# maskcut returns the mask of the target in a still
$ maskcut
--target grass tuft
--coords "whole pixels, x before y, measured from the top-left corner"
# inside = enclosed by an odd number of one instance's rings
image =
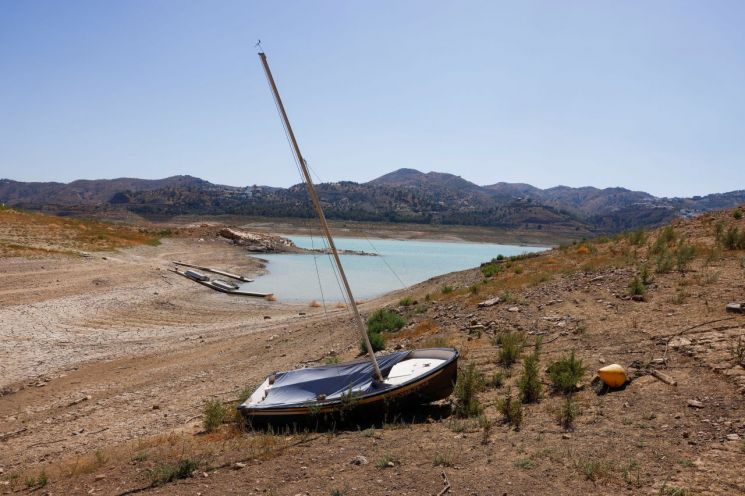
[[[513,397],[511,390],[506,393],[505,397],[498,401],[497,406],[498,411],[502,414],[504,423],[512,426],[515,430],[519,430],[522,425],[523,420],[522,403]]]
[[[229,407],[216,400],[210,400],[205,405],[203,412],[203,427],[207,433],[216,431],[229,415]]]
[[[471,363],[463,369],[458,371],[457,381],[455,387],[454,394],[456,399],[455,406],[455,414],[459,417],[465,418],[479,416],[483,410],[477,396],[484,388],[484,379],[482,374],[476,369],[475,364]]]
[[[569,394],[573,392],[585,373],[586,369],[581,360],[576,358],[574,350],[567,356],[563,357],[556,361],[551,363],[548,368],[548,374],[553,386],[555,390],[565,394]]]

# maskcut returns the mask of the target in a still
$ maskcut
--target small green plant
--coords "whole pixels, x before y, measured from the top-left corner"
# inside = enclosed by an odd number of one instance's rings
[[[37,485],[40,489],[41,488],[45,487],[48,483],[48,477],[45,471],[43,470],[42,470],[37,479]]]
[[[657,254],[655,261],[656,268],[655,269],[657,273],[663,274],[671,272],[673,268],[674,264],[674,260],[671,254],[666,250]]]
[[[497,404],[497,408],[499,412],[503,417],[504,423],[512,426],[515,430],[519,430],[523,421],[522,403],[512,396],[511,390],[506,393],[505,397],[499,400]]]
[[[368,337],[373,350],[375,352],[385,349],[385,339],[383,335],[377,332],[368,331]],[[363,339],[360,339],[359,348],[361,354],[367,353],[366,345]]]
[[[340,357],[337,355],[329,355],[331,356],[327,356],[324,360],[324,364],[329,365],[339,364],[341,361]]]
[[[346,491],[343,491],[339,489],[335,489],[330,493],[331,495],[332,496],[346,496]]]
[[[640,467],[637,461],[633,459],[622,465],[622,473],[623,479],[626,484],[629,488],[639,488],[642,486],[641,479],[641,472]]]
[[[629,284],[628,288],[630,296],[643,296],[646,292],[646,287],[639,276],[635,276]]]
[[[576,358],[574,350],[567,356],[563,357],[556,361],[548,365],[548,374],[554,389],[564,394],[569,394],[573,392],[585,373],[586,368],[583,364],[581,359]]]
[[[445,285],[441,288],[441,293],[444,294],[449,294],[453,292],[454,290],[453,286]]]
[[[487,416],[483,414],[479,416],[479,425],[482,430],[482,435],[481,444],[484,445],[488,444],[489,440],[490,433],[493,426],[493,422]]]
[[[520,400],[524,403],[533,403],[539,401],[542,391],[542,386],[539,375],[539,355],[537,350],[525,358],[523,362],[523,371],[517,382],[520,396]]]
[[[741,220],[743,217],[743,213],[741,210],[737,209],[733,211],[733,218],[737,220]]]
[[[488,382],[488,386],[497,389],[501,387],[504,383],[504,374],[502,371],[498,371],[493,374]]]
[[[660,489],[659,494],[662,496],[688,496],[692,494],[690,490],[685,488],[674,486],[668,486],[666,481]]]
[[[737,226],[732,226],[727,229],[721,240],[721,243],[725,249],[730,250],[734,250],[745,249],[745,231],[741,232]]]
[[[444,454],[438,452],[435,456],[433,462],[433,466],[438,467],[451,467],[454,465],[451,454]]]
[[[469,292],[474,295],[478,294],[480,291],[480,287],[478,284],[474,284],[474,285],[469,286]]]
[[[389,309],[384,308],[375,311],[367,320],[368,333],[379,333],[385,331],[397,331],[406,325],[406,320],[396,312]]]
[[[647,265],[643,264],[640,268],[639,271],[639,277],[641,281],[644,286],[649,286],[647,285],[651,284],[652,280],[651,274]]]
[[[528,470],[532,469],[536,467],[536,465],[535,461],[530,458],[521,458],[516,461],[515,464],[516,467],[521,469]]]
[[[694,246],[686,243],[681,242],[678,246],[675,252],[675,262],[677,270],[682,273],[686,271],[691,261],[695,258],[696,250]]]
[[[457,379],[454,392],[456,400],[455,405],[455,414],[459,417],[465,418],[479,416],[483,410],[477,396],[484,388],[484,379],[482,374],[478,371],[473,363],[469,363],[464,369],[458,371]]]
[[[524,338],[522,333],[513,331],[501,334],[497,336],[494,342],[500,346],[498,354],[498,362],[506,369],[511,367],[518,359],[524,343]]]
[[[639,246],[644,245],[647,239],[647,233],[643,230],[634,230],[636,231],[631,231],[627,233],[626,238],[631,245]]]
[[[205,405],[203,412],[203,426],[206,432],[213,432],[218,429],[228,416],[229,412],[228,406],[227,406],[216,400],[210,400]]]
[[[745,368],[745,343],[742,336],[738,336],[736,343],[733,338],[729,344],[729,348],[731,356],[734,362],[744,368]]]
[[[191,477],[192,473],[201,467],[203,463],[199,461],[188,458],[178,460],[175,464],[161,463],[149,471],[152,486],[160,486],[173,481],[181,479],[185,479]]]
[[[414,303],[413,302],[412,298],[408,297],[404,297],[399,301],[399,305],[402,306],[407,307],[412,305]]]
[[[514,268],[514,273],[518,275],[523,273],[523,268],[519,266],[518,266]]]
[[[386,454],[377,461],[376,467],[380,469],[384,469],[394,467],[398,462],[398,460],[392,456],[388,454]]]
[[[577,403],[571,395],[567,395],[562,401],[562,403],[557,412],[557,420],[560,426],[566,430],[573,430],[574,422],[579,413],[579,407]]]
[[[148,453],[143,451],[138,453],[133,456],[132,461],[135,462],[142,462],[147,461],[149,457]]]
[[[612,464],[602,458],[595,456],[587,456],[574,461],[575,467],[584,475],[586,479],[594,482],[600,479],[608,476],[612,469]]]
[[[491,263],[482,264],[480,269],[484,277],[490,278],[502,271],[502,267],[500,263],[489,262]]]

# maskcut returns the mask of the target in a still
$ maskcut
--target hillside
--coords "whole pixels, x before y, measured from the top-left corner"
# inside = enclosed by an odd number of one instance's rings
[[[240,323],[250,306],[193,289],[181,291],[182,279],[165,284],[153,265],[172,256],[175,245],[147,255],[148,287],[135,301],[123,301],[115,278],[94,288],[103,300],[63,316],[64,327],[51,320],[42,328],[71,330],[56,338],[71,347],[71,336],[92,336],[99,344],[85,342],[87,354],[111,342],[96,335],[117,332],[116,349],[141,343],[129,333],[149,331],[147,342],[181,343],[178,348],[145,348],[141,355],[84,363],[5,387],[0,398],[0,434],[4,436],[1,481],[11,492],[47,491],[52,494],[224,494],[333,495],[449,494],[522,494],[720,495],[745,493],[745,315],[725,312],[726,303],[745,300],[745,218],[732,211],[710,213],[654,230],[576,243],[533,256],[489,261],[480,268],[444,275],[362,306],[365,317],[384,306],[407,320],[402,330],[384,333],[387,349],[455,346],[460,352],[461,385],[451,399],[380,421],[261,430],[238,424],[231,412],[238,399],[271,372],[355,358],[359,346],[346,312],[294,307],[283,321],[279,303],[262,303],[251,325]],[[613,363],[624,366],[631,381],[617,391],[600,388],[594,380],[597,368]],[[208,260],[227,256],[216,247],[197,242],[177,248]],[[577,372],[565,380],[552,378],[557,362],[574,358]],[[44,315],[31,311],[38,303],[22,308],[34,319],[53,314],[60,300],[54,299]],[[104,296],[110,284],[114,298]]]
[[[319,184],[317,188],[328,217],[332,219],[378,222],[397,222],[483,226],[530,231],[546,230],[560,237],[579,237],[658,225],[679,217],[690,217],[712,209],[731,208],[745,201],[745,190],[690,198],[657,198],[647,193],[620,188],[569,187],[563,186],[541,189],[525,184],[498,183],[482,187],[452,174],[433,172],[425,173],[412,169],[400,169],[366,183],[342,182]],[[237,187],[217,185],[189,176],[176,176],[160,180],[122,179],[61,183],[23,183],[7,180],[0,181],[0,202],[20,207],[68,213],[84,214],[99,211],[126,211],[148,218],[160,218],[181,215],[232,215],[309,218],[314,215],[303,184],[281,189],[265,186]]]

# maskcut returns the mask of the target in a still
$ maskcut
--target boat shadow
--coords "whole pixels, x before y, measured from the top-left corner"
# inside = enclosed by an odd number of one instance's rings
[[[336,411],[328,414],[299,416],[280,421],[259,421],[245,419],[244,428],[249,431],[268,433],[293,433],[308,432],[327,433],[343,431],[355,431],[401,425],[423,424],[437,422],[447,419],[452,415],[452,405],[448,402],[422,405],[381,412],[372,412],[366,411],[362,408],[357,408],[350,411]]]

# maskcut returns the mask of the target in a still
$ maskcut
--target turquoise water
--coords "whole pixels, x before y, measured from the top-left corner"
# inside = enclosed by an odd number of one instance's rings
[[[363,300],[418,283],[438,275],[474,267],[499,255],[510,256],[528,252],[543,251],[546,247],[534,247],[479,243],[381,239],[371,240],[356,238],[334,238],[338,249],[354,250],[377,253],[381,256],[342,255],[341,259],[356,299]],[[260,255],[268,261],[267,274],[244,286],[247,290],[273,293],[281,301],[308,301],[313,300],[342,301],[341,292],[333,271],[330,255],[290,254]],[[320,248],[324,246],[320,238],[305,236],[288,236],[297,245],[304,248]],[[319,290],[319,273],[321,286]]]

